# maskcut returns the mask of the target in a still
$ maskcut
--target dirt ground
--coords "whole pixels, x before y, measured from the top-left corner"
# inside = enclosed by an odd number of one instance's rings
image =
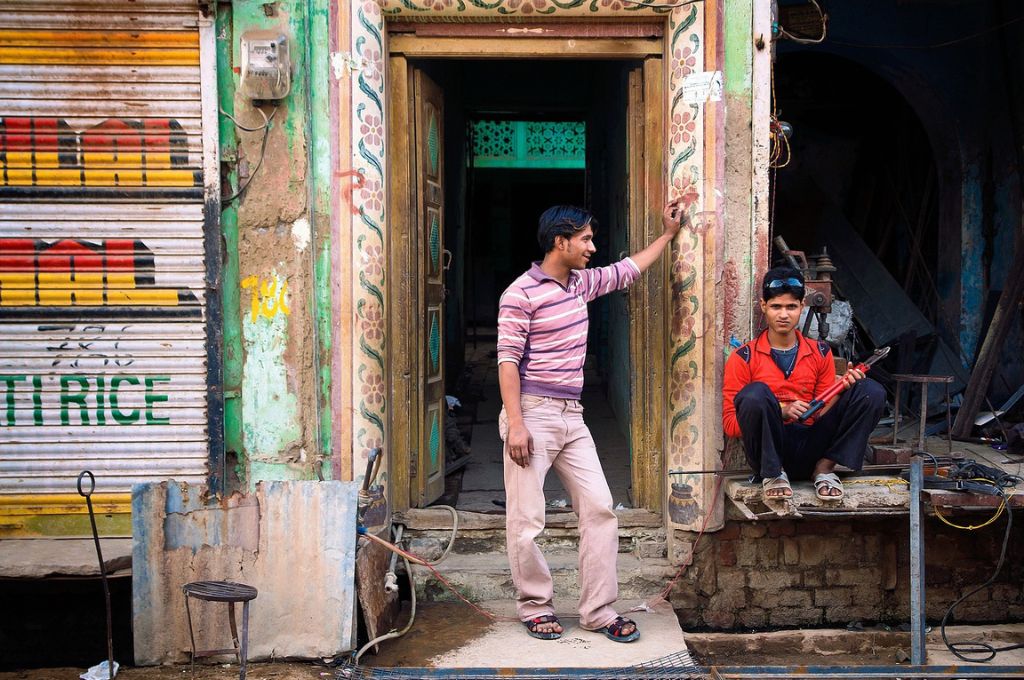
[[[417,614],[416,625],[402,639],[382,642],[378,656],[369,651],[362,659],[363,664],[371,666],[423,666],[430,659],[460,646],[468,640],[486,632],[491,622],[460,603],[443,602],[421,605]],[[321,663],[296,660],[292,661],[250,662],[247,667],[247,680],[326,680],[336,675],[336,669]],[[117,680],[191,680],[189,664],[182,665],[149,667],[122,667],[117,676]],[[72,667],[56,667],[0,672],[0,680],[74,680],[87,669]],[[196,668],[196,680],[232,680],[238,678],[239,670],[237,663],[199,664]],[[404,626],[409,613],[405,609],[399,617],[398,626]]]
[[[909,635],[900,633],[870,630],[852,633],[840,630],[791,630],[759,633],[685,633],[687,646],[699,664],[723,666],[766,665],[891,665],[901,661],[899,651],[909,651]],[[382,643],[379,654],[368,653],[361,659],[364,665],[374,667],[423,667],[430,659],[463,645],[466,641],[484,634],[492,627],[490,621],[459,603],[429,603],[419,608],[415,627],[403,638]],[[322,663],[296,660],[248,663],[248,680],[327,680],[335,677],[336,669]],[[1004,625],[950,628],[950,639],[984,639],[996,645],[1024,642],[1024,623]],[[189,665],[183,665],[122,669],[117,676],[120,680],[191,680]],[[62,667],[0,672],[0,680],[73,680],[86,669]],[[196,680],[233,680],[238,677],[238,665],[226,664],[200,664],[196,670]],[[958,662],[943,647],[937,629],[928,634],[928,663],[943,665]],[[1024,666],[1024,649],[999,654],[994,664]],[[404,625],[408,612],[402,612],[398,625]]]

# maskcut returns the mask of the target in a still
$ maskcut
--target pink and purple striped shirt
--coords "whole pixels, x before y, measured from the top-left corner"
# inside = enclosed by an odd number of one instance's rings
[[[641,272],[633,260],[627,257],[610,266],[572,271],[565,287],[542,271],[538,262],[513,282],[502,295],[499,303],[497,353],[498,363],[511,362],[518,364],[522,394],[579,400],[583,386],[583,368],[587,351],[588,319],[587,303],[603,295],[626,287],[638,278]]]

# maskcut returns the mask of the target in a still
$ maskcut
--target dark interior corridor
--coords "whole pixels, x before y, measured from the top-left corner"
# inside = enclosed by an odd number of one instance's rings
[[[472,457],[449,477],[447,500],[460,487],[459,507],[485,511],[501,511],[493,501],[502,501],[501,444],[497,434],[497,417],[500,406],[495,355],[497,301],[506,286],[542,256],[535,237],[539,215],[551,205],[572,204],[592,210],[598,223],[595,240],[598,251],[591,266],[607,265],[627,253],[626,156],[626,106],[627,62],[591,61],[436,61],[420,64],[445,90],[446,185],[445,248],[451,252],[451,265],[446,276],[446,390],[464,404],[456,414],[462,434],[472,446]],[[629,505],[629,448],[628,313],[623,295],[615,294],[592,303],[584,406],[617,502]],[[549,478],[549,500],[566,498],[554,474]]]

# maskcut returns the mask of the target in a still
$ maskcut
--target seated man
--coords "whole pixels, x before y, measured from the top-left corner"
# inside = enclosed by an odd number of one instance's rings
[[[840,502],[845,491],[834,471],[837,462],[853,470],[861,469],[870,436],[885,406],[885,390],[858,370],[850,369],[841,379],[849,387],[803,424],[796,419],[808,409],[810,400],[836,381],[833,357],[828,342],[808,340],[796,329],[804,306],[804,279],[799,271],[785,266],[769,270],[763,278],[761,308],[768,326],[757,338],[735,350],[726,362],[723,395],[723,426],[725,435],[742,438],[748,462],[762,482],[765,500],[779,500],[793,496],[789,480],[813,479],[817,498],[827,502]]]

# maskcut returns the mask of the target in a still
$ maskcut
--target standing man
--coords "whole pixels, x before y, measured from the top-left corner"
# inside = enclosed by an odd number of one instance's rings
[[[633,642],[641,634],[632,620],[619,616],[612,606],[617,598],[617,517],[592,437],[583,419],[580,402],[588,331],[587,303],[600,296],[626,287],[655,262],[680,229],[682,197],[667,203],[662,215],[664,233],[645,249],[612,265],[588,270],[587,266],[596,249],[593,242],[595,224],[591,212],[575,207],[558,205],[545,211],[539,219],[538,240],[545,257],[514,281],[502,295],[499,308],[497,354],[502,406],[498,430],[505,443],[504,472],[507,520],[507,547],[512,577],[517,590],[517,612],[532,637],[556,640],[563,630],[553,610],[553,585],[548,566],[534,540],[545,527],[545,501],[543,486],[547,472],[553,467],[570,495],[579,523],[580,626],[619,642]]]
[[[878,422],[885,405],[885,389],[856,369],[850,369],[841,379],[849,388],[827,404],[817,415],[801,424],[797,420],[808,408],[811,400],[836,381],[833,355],[827,342],[809,340],[796,330],[804,305],[804,279],[799,270],[778,266],[764,275],[760,305],[768,326],[756,339],[735,350],[726,362],[723,395],[723,428],[726,435],[742,438],[748,462],[762,482],[764,499],[779,500],[792,497],[791,479],[813,479],[817,499],[838,504],[844,496],[843,485],[834,471],[838,463],[856,471],[861,469],[871,433]]]

